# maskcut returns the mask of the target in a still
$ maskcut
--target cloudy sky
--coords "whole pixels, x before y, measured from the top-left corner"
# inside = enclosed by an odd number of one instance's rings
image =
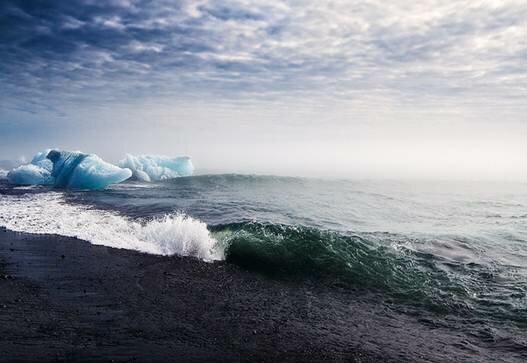
[[[125,152],[190,155],[198,168],[221,171],[362,177],[527,178],[527,2],[512,0],[491,1],[463,0],[384,1],[246,0],[231,1],[93,0],[43,1],[1,0],[0,11],[0,160],[30,154],[50,146],[94,152],[117,161]]]

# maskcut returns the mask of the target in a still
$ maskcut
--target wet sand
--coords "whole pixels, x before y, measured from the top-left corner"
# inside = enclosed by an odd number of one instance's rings
[[[53,236],[37,236],[0,230],[0,256],[2,263],[0,275],[0,359],[40,360],[69,359],[90,360],[175,360],[198,361],[276,360],[281,359],[304,360],[350,360],[369,361],[373,356],[366,357],[339,332],[328,329],[327,312],[320,308],[309,309],[310,292],[297,288],[282,286],[259,276],[246,273],[224,263],[206,263],[190,258],[162,257],[92,245],[76,239]]]
[[[359,362],[398,361],[454,361],[475,360],[469,349],[455,351],[443,343],[449,337],[439,329],[425,327],[413,318],[388,311],[386,306],[355,301],[352,291],[306,282],[273,280],[226,263],[207,263],[191,258],[157,256],[93,245],[81,240],[57,236],[21,234],[0,229],[0,361],[24,360],[207,361],[355,361]]]

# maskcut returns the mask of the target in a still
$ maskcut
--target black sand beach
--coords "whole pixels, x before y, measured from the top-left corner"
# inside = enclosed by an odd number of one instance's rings
[[[405,315],[378,313],[383,307],[355,301],[352,292],[308,282],[303,283],[272,280],[260,275],[247,272],[227,263],[206,263],[191,258],[163,257],[93,245],[77,239],[55,236],[22,234],[0,229],[0,361],[31,360],[176,361],[410,361],[472,361],[492,358],[481,355],[471,356],[470,350],[445,345],[447,332],[420,324],[417,320]]]

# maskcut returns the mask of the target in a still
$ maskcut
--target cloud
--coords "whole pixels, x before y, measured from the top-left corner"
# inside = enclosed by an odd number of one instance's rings
[[[241,0],[211,1],[117,0],[113,1],[77,0],[65,2],[34,2],[7,0],[0,5],[1,96],[18,100],[54,98],[74,102],[102,99],[125,100],[140,97],[184,97],[188,95],[228,99],[294,96],[315,99],[355,100],[376,97],[380,100],[392,102],[454,100],[462,98],[465,104],[521,98],[527,96],[527,4],[522,1],[427,0],[415,3],[404,1],[314,1]]]

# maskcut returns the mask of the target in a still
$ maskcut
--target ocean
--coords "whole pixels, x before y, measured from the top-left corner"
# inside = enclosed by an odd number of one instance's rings
[[[128,181],[100,191],[66,191],[43,186],[15,187],[0,180],[0,225],[14,231],[72,236],[97,244],[161,255],[183,255],[213,263],[222,259],[246,271],[299,284],[306,281],[342,291],[349,291],[351,299],[375,306],[386,315],[402,314],[418,321],[422,329],[447,331],[451,340],[443,342],[476,354],[485,350],[498,351],[504,359],[527,359],[527,184],[520,183],[342,180],[229,174],[221,175],[200,175],[149,183]]]

